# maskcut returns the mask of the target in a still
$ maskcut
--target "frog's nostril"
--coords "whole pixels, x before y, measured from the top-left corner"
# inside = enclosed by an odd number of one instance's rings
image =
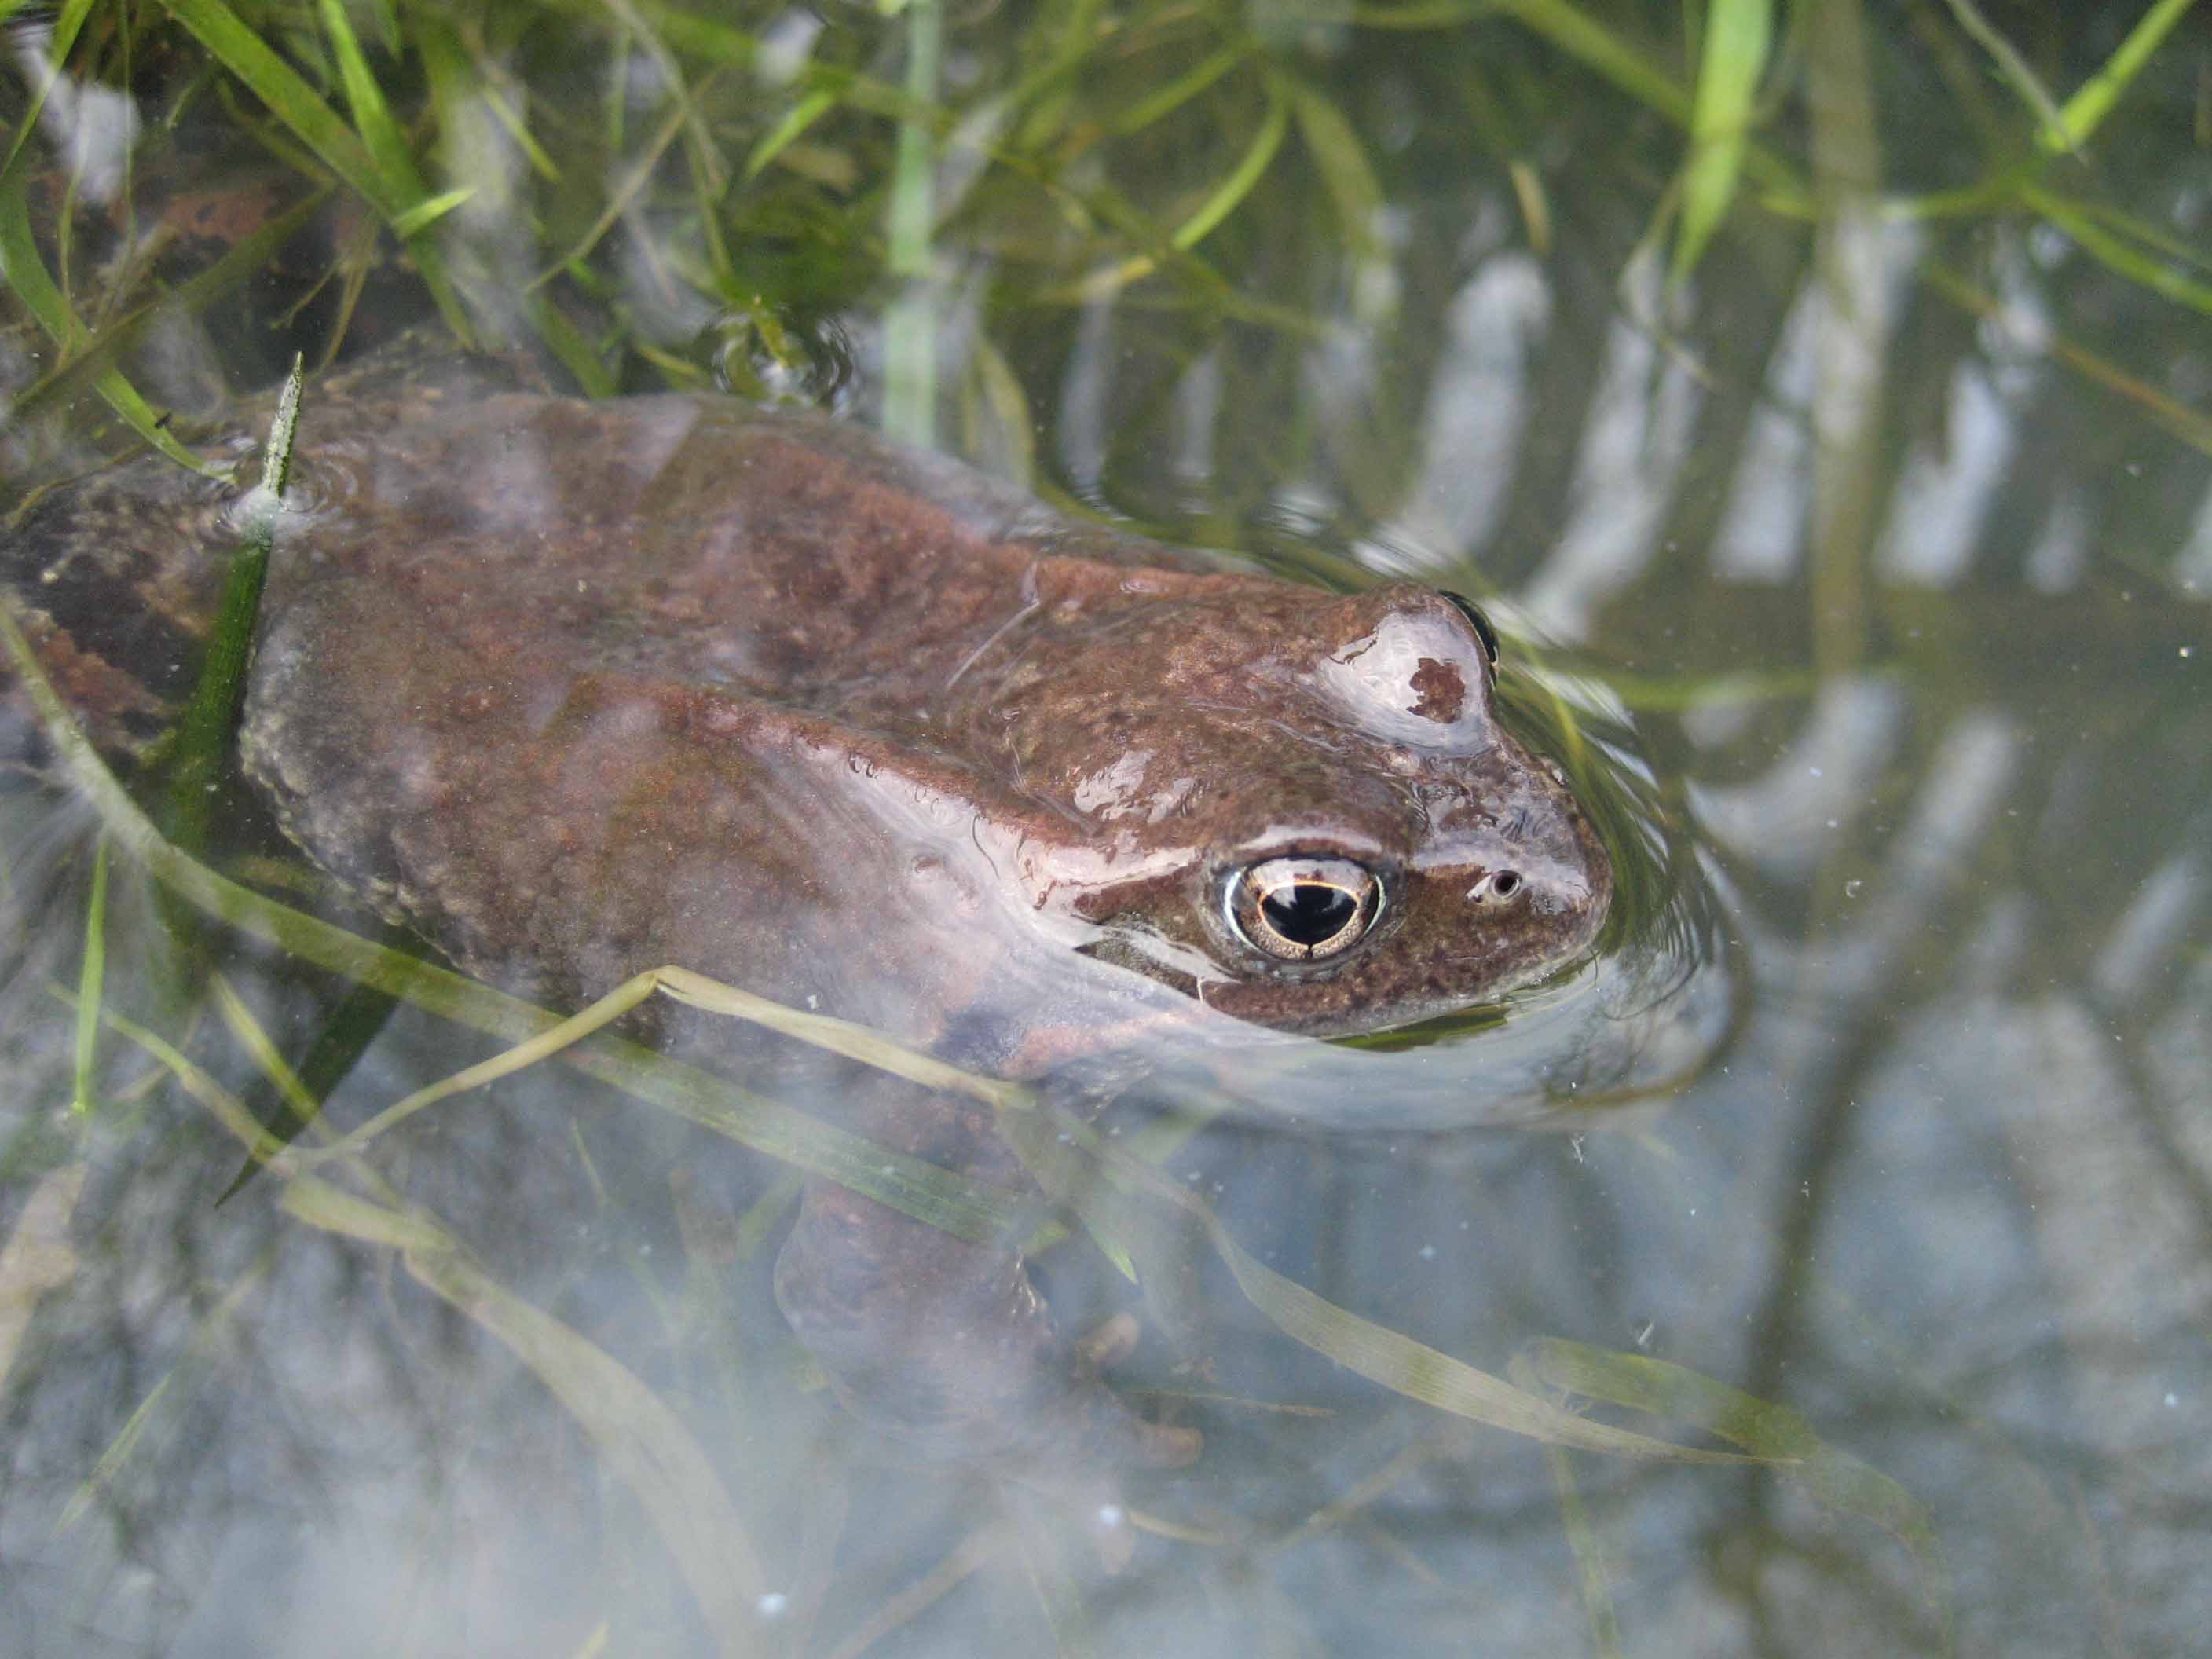
[[[1516,870],[1504,869],[1487,872],[1468,890],[1467,899],[1475,905],[1498,905],[1509,902],[1523,889],[1525,880]]]

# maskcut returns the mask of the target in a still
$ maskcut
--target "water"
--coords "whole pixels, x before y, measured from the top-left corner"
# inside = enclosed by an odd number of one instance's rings
[[[1790,1470],[1674,1466],[1545,1448],[1366,1382],[1283,1334],[1201,1243],[1188,1284],[1158,1285],[1128,1383],[1208,1436],[1196,1468],[1074,1498],[900,1466],[816,1392],[765,1288],[788,1182],[689,1126],[546,1066],[411,1127],[382,1168],[411,1216],[467,1249],[395,1238],[270,1176],[216,1204],[242,1163],[233,1140],[127,1044],[106,1047],[94,1127],[67,1113],[74,1028],[45,986],[76,983],[89,819],[28,791],[9,799],[11,896],[26,928],[7,1006],[6,1282],[46,1287],[5,1374],[0,1645],[12,1651],[782,1650],[1291,1652],[2190,1652],[2208,1621],[2206,1332],[2212,1328],[2212,967],[2208,967],[2212,530],[2203,318],[2095,258],[2098,235],[2203,243],[2202,20],[2167,44],[2087,151],[2006,186],[2033,118],[1943,13],[1869,11],[1861,64],[1829,9],[1795,41],[1760,142],[1782,160],[1674,295],[1650,231],[1680,153],[1674,128],[1561,53],[1534,8],[1404,31],[1273,8],[1244,15],[1266,42],[1173,114],[1109,140],[1100,134],[1242,33],[1238,18],[1079,13],[948,18],[945,95],[998,159],[949,149],[925,283],[882,274],[893,127],[841,106],[725,202],[729,282],[699,234],[689,137],[551,297],[686,364],[851,408],[933,416],[939,443],[1141,528],[1336,583],[1407,574],[1491,594],[1528,686],[1539,666],[1654,776],[1641,812],[1680,807],[1674,900],[1711,905],[1697,1017],[1644,1032],[1628,1082],[1596,1109],[1534,1102],[1504,1080],[1575,1048],[1537,1019],[1233,1082],[1237,1105],[1165,1156],[1249,1255],[1364,1319],[1541,1389],[1571,1342],[1719,1383],[1797,1415],[1738,1417]],[[696,39],[667,60],[577,22],[507,18],[425,40],[394,95],[499,69],[563,177],[623,180],[666,128],[668,62],[683,68],[732,171],[799,93],[772,72],[714,69]],[[594,227],[599,198],[533,174],[480,100],[446,106],[440,174],[480,186],[445,246],[463,287],[516,297]],[[161,916],[120,863],[109,925],[113,1000],[244,1092],[256,1068],[219,1018],[163,981]],[[280,353],[223,306],[147,325],[131,371],[164,407],[216,362],[260,384]],[[329,1101],[348,1123],[485,1050],[403,1006]],[[229,945],[228,975],[296,1065],[341,994],[264,947]],[[1992,17],[2061,99],[2104,61],[2127,21],[2026,7]],[[901,26],[798,12],[749,20],[768,40],[896,83]],[[1275,117],[1285,129],[1259,184],[1182,259],[1113,218],[1117,198],[1170,232],[1192,222]],[[1133,1300],[1094,1250],[1062,1244],[1039,1270],[1071,1331]],[[1677,1392],[1656,1417],[1574,1401],[1593,1418],[1698,1443],[1715,1408]],[[883,332],[899,295],[933,319],[934,398]],[[416,275],[387,258],[366,273],[372,325],[424,308]],[[1693,62],[1665,14],[1603,16],[1669,73]],[[23,415],[9,435],[18,471],[100,423],[89,398],[59,436]],[[1896,210],[1976,184],[1994,193],[1948,214]],[[649,1397],[601,1371],[567,1331],[621,1358]],[[1329,112],[1358,139],[1369,183],[1345,168]],[[1438,1133],[1453,1100],[1505,1127]],[[1131,1142],[1159,1132],[1133,1104],[1108,1119]],[[1805,76],[1839,101],[1810,130]]]

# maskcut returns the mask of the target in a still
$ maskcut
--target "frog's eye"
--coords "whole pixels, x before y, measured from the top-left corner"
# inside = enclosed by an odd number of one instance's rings
[[[1233,932],[1247,944],[1273,958],[1294,962],[1322,960],[1346,950],[1367,934],[1382,912],[1383,887],[1374,872],[1351,860],[1332,857],[1276,857],[1246,867],[1232,875],[1225,892],[1225,909]]]
[[[1499,653],[1498,635],[1487,617],[1474,602],[1455,592],[1443,592],[1443,596],[1467,617],[1477,634],[1493,667],[1498,662]]]

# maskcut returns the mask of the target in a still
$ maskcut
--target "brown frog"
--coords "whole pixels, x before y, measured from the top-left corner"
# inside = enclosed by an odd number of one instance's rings
[[[1333,1036],[1403,1024],[1492,997],[1587,953],[1612,896],[1608,861],[1558,773],[1499,727],[1489,626],[1463,599],[1404,584],[1341,598],[1064,519],[979,474],[825,418],[684,394],[592,402],[552,395],[457,360],[431,376],[369,369],[309,392],[289,510],[274,550],[241,741],[246,768],[310,856],[479,975],[569,1006],[663,963],[873,1025],[963,1064],[1027,1077],[1178,1016]],[[1187,1459],[1196,1437],[1140,1422],[1058,1340],[1012,1248],[973,1245],[817,1181],[777,1264],[778,1302],[848,1401],[922,1451],[1081,1467]],[[9,574],[50,662],[115,744],[148,734],[179,688],[230,531],[226,493],[143,460],[41,501],[9,541]],[[1022,1177],[981,1114],[905,1087],[857,1086],[861,1127],[881,1141],[1009,1186]]]

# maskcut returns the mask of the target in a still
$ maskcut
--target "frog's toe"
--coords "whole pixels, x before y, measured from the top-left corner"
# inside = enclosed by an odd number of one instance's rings
[[[1177,1468],[1198,1455],[1201,1439],[1194,1431],[1148,1423],[1099,1376],[1099,1362],[1127,1352],[1137,1334],[1134,1319],[1111,1320],[1085,1344],[1060,1342],[1015,1251],[958,1239],[823,1180],[810,1183],[795,1226],[776,1262],[775,1294],[787,1321],[824,1370],[839,1400],[906,1453],[933,1462],[962,1462],[1060,1486],[1079,1475],[1130,1468]]]
[[[1126,1311],[1115,1314],[1082,1338],[1075,1346],[1079,1358],[1097,1367],[1110,1366],[1134,1352],[1142,1331],[1135,1317]]]
[[[1203,1435],[1196,1429],[1146,1423],[1144,1426],[1145,1448],[1140,1460],[1146,1467],[1169,1468],[1184,1467],[1196,1461],[1203,1450]]]

